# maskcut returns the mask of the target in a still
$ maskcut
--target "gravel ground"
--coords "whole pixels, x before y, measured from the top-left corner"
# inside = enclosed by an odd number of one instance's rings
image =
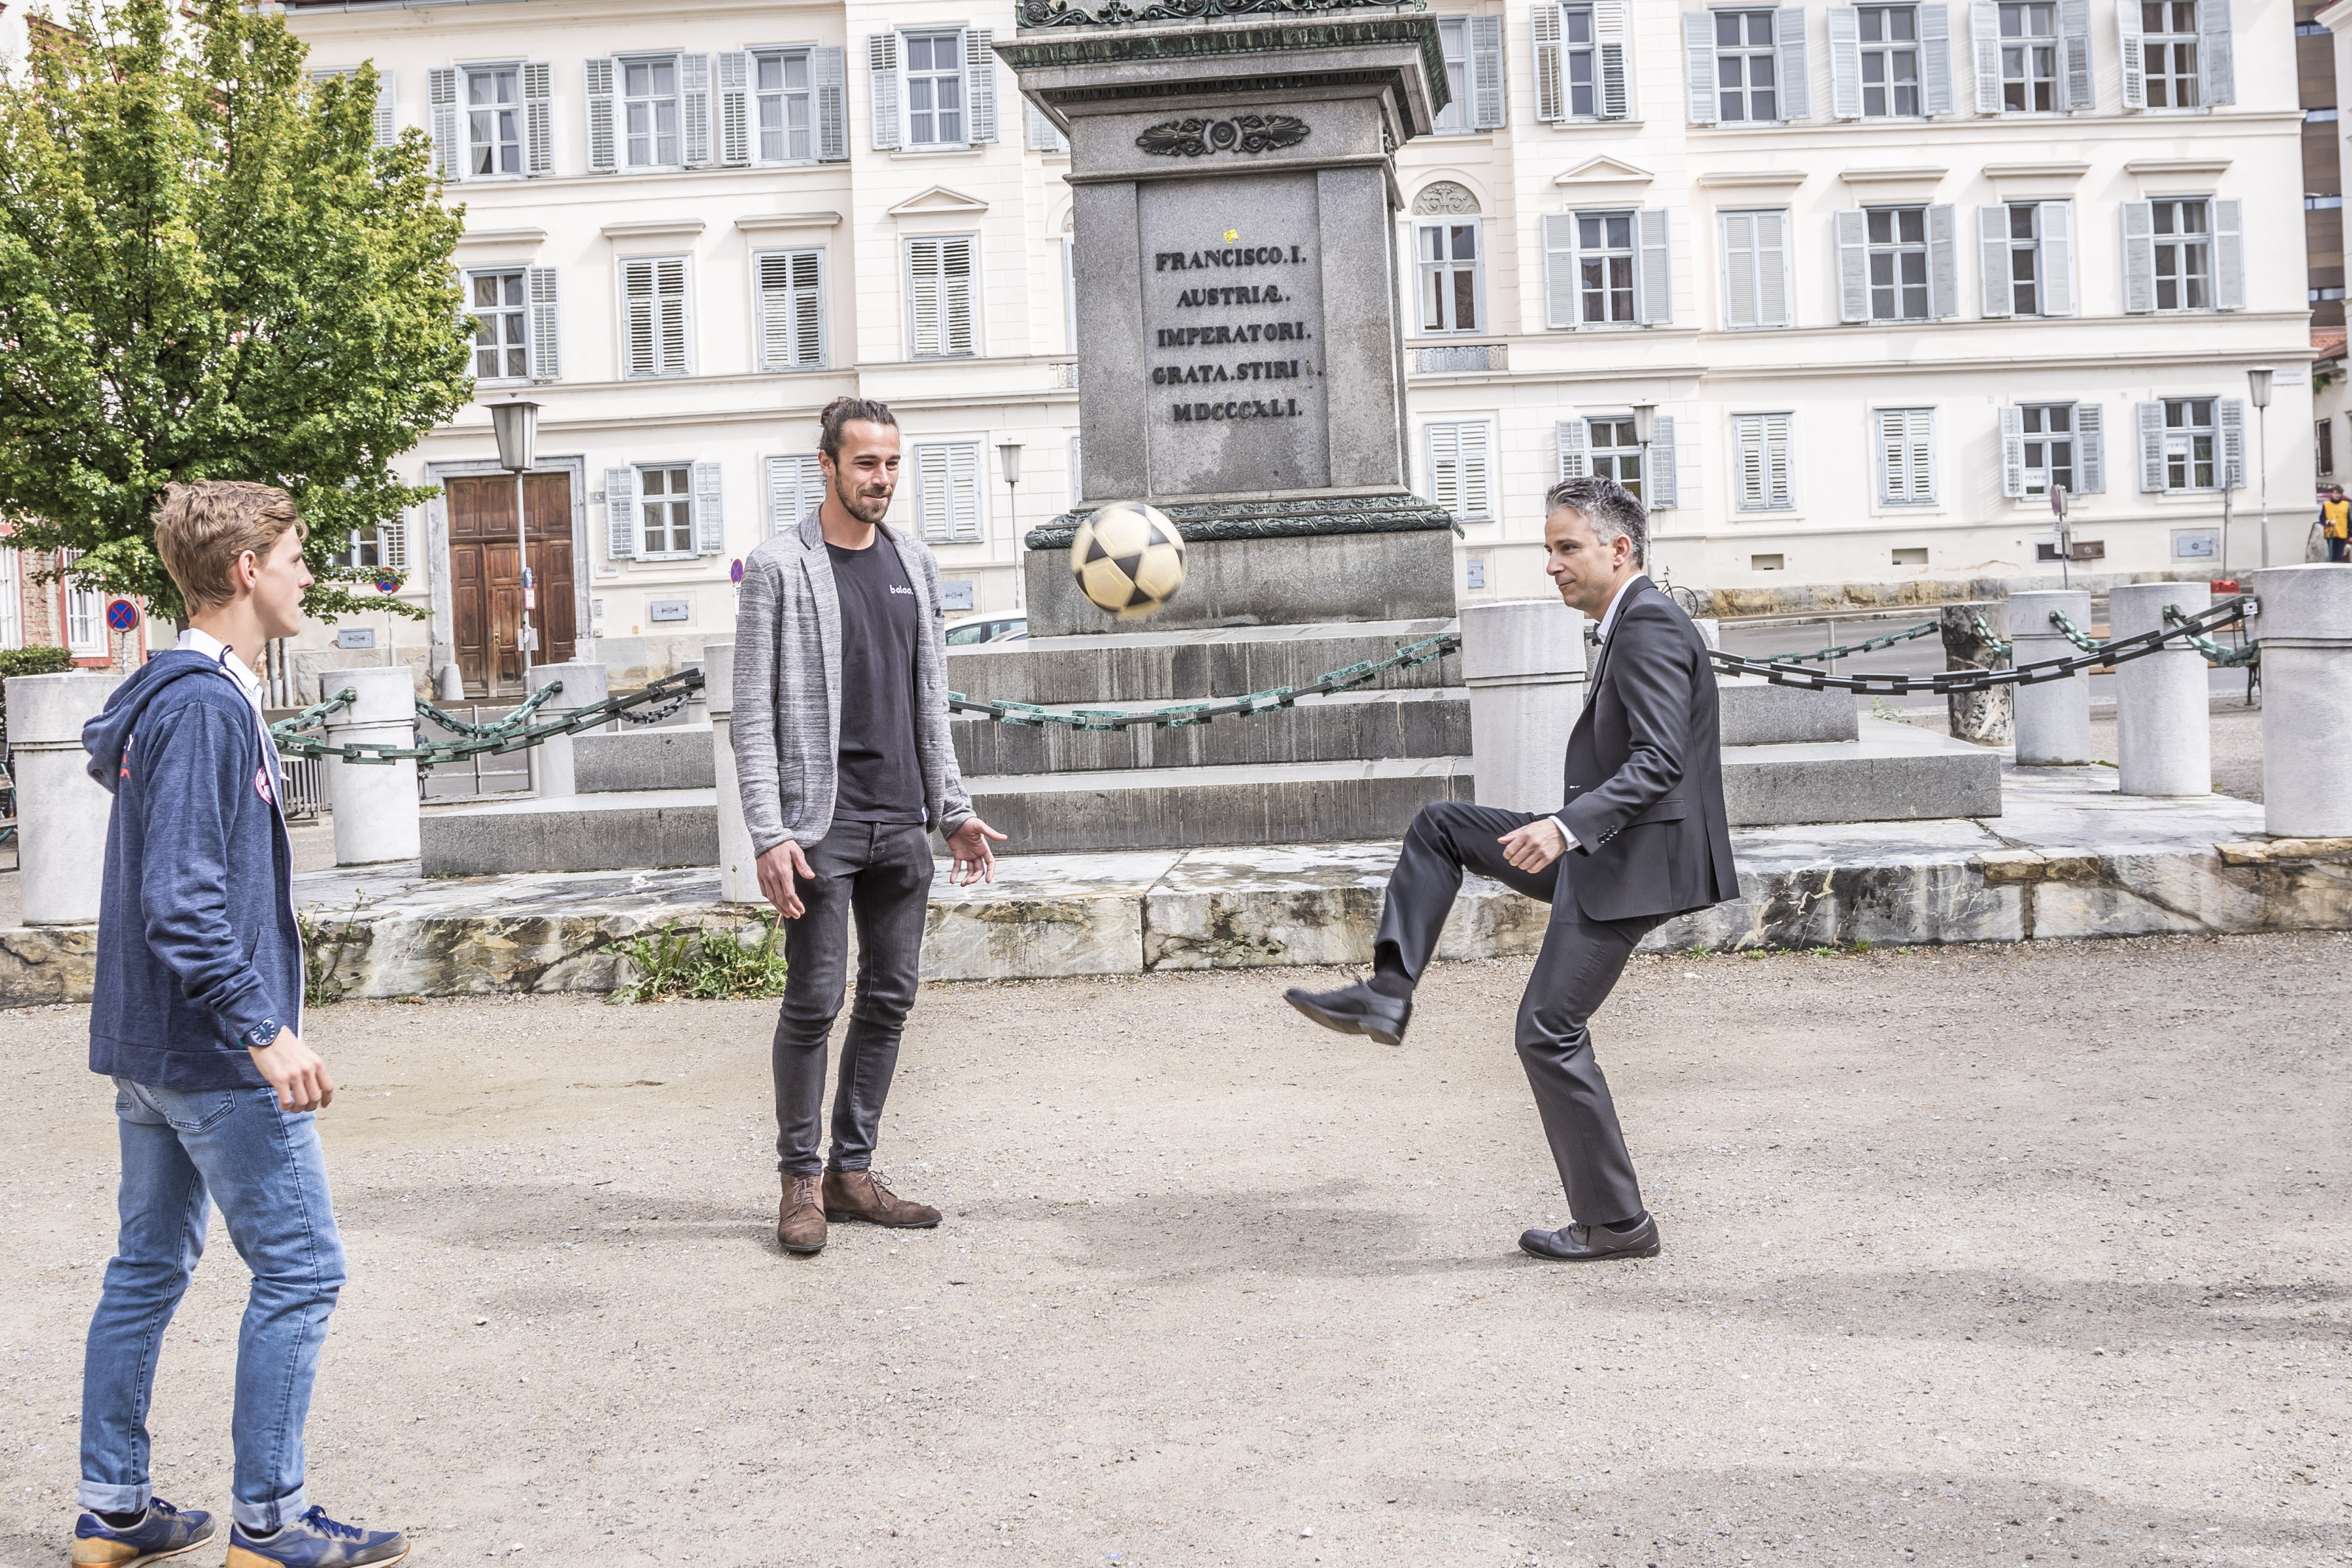
[[[2344,1029],[2352,938],[2322,935],[1635,961],[1598,1031],[1666,1249],[1655,1261],[1565,1268],[1518,1256],[1517,1231],[1567,1219],[1507,1037],[1524,963],[1440,966],[1402,1049],[1313,1030],[1278,1000],[1297,973],[1223,973],[927,988],[911,1028],[881,1152],[890,1180],[950,1214],[930,1234],[842,1227],[814,1260],[775,1249],[764,1003],[614,1006],[561,997],[340,1005],[312,1021],[345,1089],[323,1120],[352,1265],[312,1418],[311,1495],[339,1515],[415,1530],[420,1564],[491,1559],[604,1564],[1549,1564],[2075,1563],[2273,1565],[2352,1562]],[[71,1513],[80,1337],[110,1241],[111,1097],[81,1069],[83,1009],[0,1015],[0,1057],[27,1111],[5,1156],[9,1222],[0,1286],[0,1563],[62,1563]],[[244,1275],[219,1232],[167,1344],[154,1415],[159,1483],[175,1502],[226,1506],[226,1410]]]

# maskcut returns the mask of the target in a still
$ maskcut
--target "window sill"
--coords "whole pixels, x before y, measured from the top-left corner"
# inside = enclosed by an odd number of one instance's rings
[[[1548,124],[1557,132],[1580,132],[1603,128],[1623,129],[1637,132],[1644,130],[1644,121],[1635,119],[1617,119],[1592,116],[1589,117],[1564,117],[1559,120],[1540,122]]]
[[[904,148],[889,151],[888,156],[894,160],[953,158],[976,156],[985,152],[990,144]]]
[[[834,368],[827,364],[811,365],[760,365],[757,373],[763,375],[795,375],[824,374]]]

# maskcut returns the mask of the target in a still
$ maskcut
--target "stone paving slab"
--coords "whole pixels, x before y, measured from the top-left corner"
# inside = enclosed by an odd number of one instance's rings
[[[1990,818],[1734,829],[1743,897],[1651,932],[1645,949],[1906,945],[2167,933],[2352,929],[2352,842],[2267,840],[2260,805],[2222,795],[2157,799],[2116,795],[2111,768],[2006,770],[2004,815]],[[939,981],[1366,962],[1396,843],[1387,842],[1005,857],[993,884],[953,889],[940,861],[928,926],[924,975]],[[740,927],[758,913],[719,904],[716,868],[428,878],[413,863],[299,875],[297,900],[352,993],[369,996],[611,990],[628,941],[669,924]],[[0,931],[0,1005],[88,999],[92,953],[88,927]],[[1476,878],[1469,879],[1440,943],[1447,960],[1528,954],[1543,939],[1546,907]]]

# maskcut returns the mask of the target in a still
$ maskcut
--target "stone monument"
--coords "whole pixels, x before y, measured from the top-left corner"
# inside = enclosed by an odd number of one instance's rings
[[[1075,515],[1030,532],[1025,582],[1031,637],[1453,616],[1452,518],[1407,489],[1393,153],[1429,129],[1447,100],[1436,22],[1413,7],[1309,0],[1024,0],[1017,39],[997,46],[1029,99],[1066,133],[1072,152],[1083,511],[1113,500],[1143,500],[1169,513],[1188,539],[1187,584],[1170,607],[1146,621],[1116,622],[1080,596],[1066,563]]]

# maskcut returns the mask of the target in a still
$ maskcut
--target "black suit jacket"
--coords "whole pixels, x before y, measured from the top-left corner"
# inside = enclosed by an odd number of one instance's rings
[[[1555,814],[1577,840],[1573,852],[1585,858],[1563,868],[1585,917],[1597,921],[1671,916],[1708,907],[1738,895],[1721,779],[1717,687],[1706,644],[1687,616],[1643,576],[1628,584],[1588,685],[1585,706],[1571,731],[1564,764],[1566,804]]]

